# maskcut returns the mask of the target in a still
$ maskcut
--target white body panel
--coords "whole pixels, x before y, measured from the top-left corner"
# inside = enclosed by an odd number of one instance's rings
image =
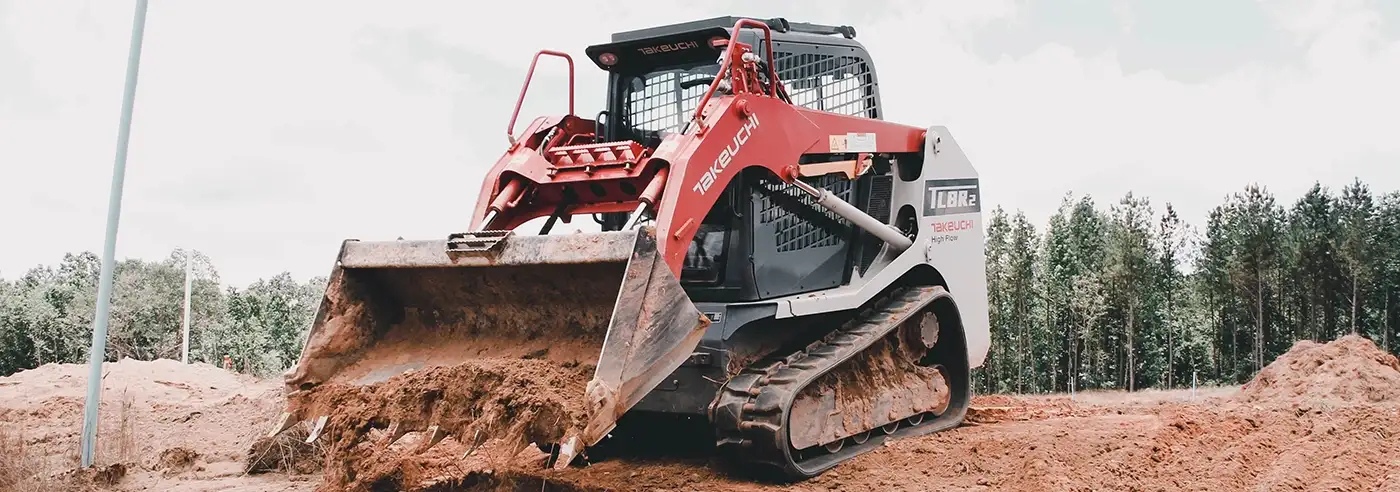
[[[898,217],[901,208],[912,207],[919,221],[918,233],[912,247],[892,258],[888,245],[863,277],[857,271],[848,285],[827,291],[795,295],[778,299],[777,318],[816,314],[859,307],[918,264],[930,264],[942,275],[958,307],[965,332],[970,367],[982,366],[990,345],[989,307],[985,263],[984,225],[977,172],[945,126],[928,127],[923,166],[917,179],[905,181],[896,174],[893,181],[891,218]]]

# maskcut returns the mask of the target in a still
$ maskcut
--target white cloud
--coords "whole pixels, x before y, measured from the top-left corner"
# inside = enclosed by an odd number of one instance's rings
[[[1392,163],[1400,155],[1399,124],[1388,116],[1400,111],[1400,93],[1385,87],[1400,87],[1400,43],[1374,44],[1375,25],[1357,21],[1369,15],[1360,5],[1349,5],[1332,16],[1335,22],[1298,35],[1308,36],[1306,64],[1293,67],[1249,66],[1197,85],[1178,82],[1152,71],[1123,73],[1114,52],[1078,53],[1060,45],[1046,45],[1023,58],[984,63],[955,44],[931,44],[919,58],[929,63],[882,64],[883,90],[891,119],[916,123],[942,122],[951,126],[984,174],[987,201],[1025,210],[1040,223],[1067,189],[1095,194],[1100,201],[1115,200],[1129,189],[1158,201],[1172,200],[1187,217],[1198,219],[1223,196],[1257,180],[1290,200],[1315,180],[1341,185],[1355,175],[1383,189],[1400,189],[1400,170]],[[871,47],[898,45],[901,34],[920,25],[921,19],[901,17],[869,28]]]
[[[300,278],[327,272],[341,238],[439,237],[467,226],[482,174],[505,147],[504,129],[530,54],[541,48],[565,49],[577,57],[579,113],[602,110],[602,74],[581,58],[584,45],[606,41],[609,32],[733,13],[855,25],[878,67],[889,119],[916,125],[947,124],[984,174],[986,198],[1044,221],[1067,189],[1113,202],[1127,190],[1176,203],[1186,218],[1198,219],[1225,195],[1257,180],[1290,200],[1315,180],[1341,185],[1355,175],[1382,189],[1400,189],[1400,122],[1400,42],[1381,39],[1375,15],[1361,2],[1326,1],[1282,3],[1272,11],[1307,53],[1299,66],[1247,66],[1199,84],[1181,83],[1156,72],[1124,72],[1114,52],[1083,53],[1050,43],[1024,57],[987,60],[971,54],[972,34],[993,20],[1016,19],[1017,2],[880,0],[812,5],[791,0],[754,5],[681,2],[644,9],[565,3],[537,9],[527,18],[498,16],[463,2],[415,2],[387,8],[378,2],[151,2],[117,255],[156,258],[184,245],[208,252],[226,280],[237,285],[287,269]],[[100,250],[132,2],[26,0],[0,7],[0,63],[12,52],[16,69],[0,71],[0,87],[33,89],[24,104],[0,103],[0,225],[8,239],[0,249],[0,275],[12,279],[32,265],[56,262],[65,251]],[[563,109],[562,67],[543,61],[518,129],[538,114]]]

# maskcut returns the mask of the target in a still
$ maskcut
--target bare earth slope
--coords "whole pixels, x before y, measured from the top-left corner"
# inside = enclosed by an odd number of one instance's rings
[[[1241,389],[1216,389],[1193,396],[1189,390],[1091,393],[1076,396],[978,397],[967,426],[924,438],[897,441],[815,479],[785,486],[748,482],[728,476],[705,460],[616,459],[554,473],[519,464],[489,466],[461,461],[455,489],[442,484],[430,490],[506,487],[537,490],[998,490],[1400,490],[1400,365],[1362,337],[1347,337],[1328,344],[1301,342]]]
[[[171,360],[141,361],[127,359],[105,364],[96,463],[102,465],[121,464],[124,472],[113,488],[120,490],[313,490],[316,484],[307,477],[296,479],[286,476],[244,476],[243,465],[249,446],[281,409],[279,384],[229,372],[206,364],[184,364]],[[0,379],[0,421],[9,443],[21,442],[33,467],[57,473],[74,468],[79,464],[80,437],[88,366],[75,364],[48,364]],[[17,460],[12,449],[5,449],[6,459]],[[70,489],[66,484],[58,484],[57,489]],[[62,477],[49,479],[56,484]]]
[[[1205,389],[1193,397],[1190,390],[1080,393],[1073,401],[1065,395],[1016,397],[995,395],[978,397],[965,427],[923,438],[897,441],[815,479],[791,485],[754,483],[730,476],[702,459],[614,459],[557,472],[538,468],[539,453],[529,448],[511,463],[490,459],[489,453],[462,458],[463,448],[451,438],[421,455],[411,456],[411,441],[385,451],[404,459],[380,461],[370,475],[435,478],[417,490],[860,490],[1373,490],[1400,491],[1400,363],[1361,337],[1347,337],[1328,344],[1301,342],[1241,388]],[[320,479],[276,473],[243,476],[246,449],[281,408],[277,386],[202,365],[185,367],[171,361],[111,363],[104,393],[104,448],[115,445],[122,389],[135,396],[128,411],[136,430],[127,473],[114,487],[123,490],[335,490]],[[84,377],[82,366],[48,366],[0,380],[0,421],[25,433],[30,446],[75,464]],[[177,447],[194,451],[193,463],[172,472],[170,464],[187,461]]]

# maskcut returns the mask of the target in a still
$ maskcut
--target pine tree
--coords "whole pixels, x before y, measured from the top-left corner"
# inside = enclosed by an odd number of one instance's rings
[[[1375,277],[1376,281],[1376,291],[1380,300],[1372,306],[1379,306],[1380,343],[1386,351],[1391,351],[1396,329],[1400,324],[1396,320],[1400,305],[1400,191],[1389,193],[1383,197],[1377,215],[1377,240],[1375,244],[1378,246]]]
[[[1335,337],[1334,301],[1340,280],[1337,258],[1332,239],[1337,234],[1334,198],[1317,182],[1292,206],[1288,216],[1288,268],[1291,281],[1297,285],[1292,304],[1297,309],[1292,338],[1308,338],[1321,341]]]
[[[1014,330],[1017,373],[1015,380],[1016,391],[1020,393],[1037,388],[1034,372],[1036,348],[1032,340],[1034,319],[1033,312],[1036,304],[1035,275],[1036,253],[1034,245],[1039,241],[1036,231],[1024,214],[1018,210],[1010,224],[1009,250],[1007,256],[1007,294],[1009,298],[1008,319],[1010,325]]]
[[[1274,196],[1265,188],[1250,184],[1242,194],[1236,194],[1231,204],[1230,227],[1231,233],[1236,236],[1235,249],[1230,266],[1230,275],[1232,282],[1239,293],[1250,300],[1251,305],[1248,311],[1253,327],[1253,334],[1251,358],[1255,372],[1265,365],[1266,345],[1268,339],[1269,317],[1268,303],[1273,291],[1269,281],[1273,276],[1279,257],[1278,241],[1282,219],[1282,209],[1276,205]],[[1242,379],[1245,375],[1235,374],[1236,379]]]
[[[1191,245],[1187,226],[1180,218],[1171,203],[1167,203],[1163,214],[1159,222],[1156,238],[1157,266],[1157,275],[1160,282],[1159,290],[1164,297],[1162,319],[1163,325],[1162,329],[1166,347],[1164,369],[1165,386],[1169,388],[1175,387],[1176,383],[1174,376],[1181,336],[1178,332],[1183,314],[1177,305],[1185,301],[1180,292],[1184,283],[1182,268],[1184,258]]]
[[[1008,274],[1010,239],[1010,224],[1003,208],[998,206],[991,211],[987,226],[986,247],[986,269],[987,273],[989,317],[992,331],[991,336],[992,348],[981,371],[983,376],[980,385],[984,391],[992,392],[1007,391],[1006,383],[1009,379],[1007,372],[1012,354],[1010,347],[1012,338],[1009,334],[1011,318],[1008,307],[1011,303],[1008,291]]]
[[[1361,308],[1371,274],[1376,238],[1376,222],[1374,202],[1368,187],[1357,180],[1342,190],[1342,195],[1338,203],[1339,232],[1335,246],[1342,261],[1343,274],[1348,286],[1349,327],[1352,334],[1360,334],[1363,328]]]
[[[1120,369],[1128,391],[1137,390],[1137,374],[1139,363],[1137,340],[1142,324],[1144,301],[1151,294],[1153,255],[1150,225],[1153,214],[1147,200],[1128,193],[1120,202],[1112,207],[1112,221],[1110,229],[1105,280],[1117,307],[1122,314],[1123,362]],[[1109,339],[1120,339],[1117,333],[1110,335]]]

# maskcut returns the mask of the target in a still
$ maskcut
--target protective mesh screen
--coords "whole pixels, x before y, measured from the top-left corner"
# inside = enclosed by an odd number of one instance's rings
[[[693,115],[699,101],[708,88],[708,84],[698,85],[683,89],[680,84],[686,81],[708,77],[700,74],[689,74],[679,71],[652,73],[645,78],[645,85],[642,91],[629,92],[628,107],[629,120],[632,128],[641,130],[679,132],[687,119]]]
[[[858,57],[808,53],[797,53],[775,50],[775,66],[794,104],[813,109],[856,116],[875,117],[875,101],[868,64]],[[645,78],[643,90],[629,92],[627,109],[630,123],[633,128],[642,130],[679,132],[688,118],[693,114],[709,84],[682,89],[680,83],[708,76],[697,74],[689,74],[679,71],[652,73]]]
[[[870,81],[868,64],[862,58],[809,53],[800,54],[775,52],[776,68],[794,104],[817,110],[855,116],[874,117],[875,99]]]
[[[863,211],[884,223],[889,223],[892,210],[892,192],[893,176],[889,175],[870,176],[869,198],[863,204]],[[865,233],[860,236],[864,242],[861,248],[860,271],[863,275],[873,263],[879,251],[883,241],[872,234]]]
[[[809,248],[839,245],[849,225],[845,219],[815,204],[815,199],[794,186],[776,180],[764,179],[759,181],[758,193],[757,214],[760,224],[773,224],[778,252],[794,251]],[[853,197],[853,182],[838,174],[804,179],[815,187],[827,189],[840,199],[850,201]]]
[[[793,103],[807,108],[841,114],[874,118],[878,116],[869,64],[860,57],[775,50],[775,67]],[[757,188],[760,200],[757,204],[760,223],[774,225],[778,251],[783,252],[840,245],[851,227],[844,219],[814,204],[810,196],[793,186],[777,181],[763,180]],[[628,121],[631,127],[639,130],[679,132],[694,113],[709,84],[681,88],[681,82],[709,77],[702,74],[668,71],[647,75],[642,90],[628,92]],[[815,186],[827,189],[848,202],[854,198],[853,183],[839,176],[825,176],[809,182]]]

